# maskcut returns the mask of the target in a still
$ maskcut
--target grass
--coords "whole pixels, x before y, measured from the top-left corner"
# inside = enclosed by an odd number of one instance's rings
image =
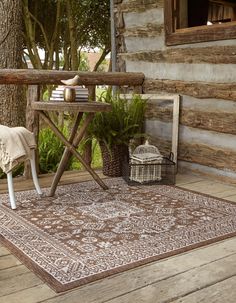
[[[92,162],[91,164],[92,168],[100,168],[102,167],[102,163],[101,152],[99,145],[95,139],[93,139],[92,146]],[[72,158],[72,162],[70,168],[70,169],[75,170],[79,170],[83,169],[83,165],[74,157]],[[80,148],[79,151],[81,152]]]
[[[64,150],[64,145],[55,135],[50,128],[44,128],[40,130],[39,139],[39,159],[40,173],[48,173],[56,171]],[[93,139],[92,144],[92,168],[100,168],[102,165],[101,153],[100,148],[95,139]],[[68,166],[68,170],[79,170],[83,169],[83,165],[74,157],[72,157]],[[83,154],[84,145],[80,145],[77,151]],[[65,136],[68,136],[67,132],[68,132],[65,126],[62,131]]]

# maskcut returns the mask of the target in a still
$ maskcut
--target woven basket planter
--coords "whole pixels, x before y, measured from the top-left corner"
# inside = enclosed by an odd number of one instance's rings
[[[103,142],[99,142],[101,150],[103,162],[103,169],[102,171],[104,175],[111,177],[118,177],[122,176],[122,164],[125,158],[126,160],[128,156],[128,147],[125,145],[117,145],[113,146],[109,151],[106,146]]]

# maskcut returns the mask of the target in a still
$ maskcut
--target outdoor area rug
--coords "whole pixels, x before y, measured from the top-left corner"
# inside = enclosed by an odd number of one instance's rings
[[[151,186],[129,186],[120,178],[106,180],[109,190],[103,190],[93,181],[59,187],[55,197],[38,197],[35,191],[18,192],[16,196],[17,200],[17,208],[14,212],[9,206],[8,195],[1,195],[0,216],[0,240],[16,256],[55,290],[61,292],[150,262],[236,235],[236,206],[232,203],[172,186],[159,185]],[[44,190],[46,195],[49,190]]]

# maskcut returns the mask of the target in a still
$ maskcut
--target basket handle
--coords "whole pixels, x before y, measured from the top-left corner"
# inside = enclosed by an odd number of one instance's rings
[[[169,155],[168,159],[173,162],[174,156],[173,152],[170,152]]]

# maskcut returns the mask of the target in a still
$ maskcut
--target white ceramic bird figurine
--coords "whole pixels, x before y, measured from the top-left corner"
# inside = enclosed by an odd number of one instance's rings
[[[74,86],[79,84],[79,77],[80,79],[79,75],[76,75],[74,78],[66,80],[61,80],[62,83],[69,86]]]

